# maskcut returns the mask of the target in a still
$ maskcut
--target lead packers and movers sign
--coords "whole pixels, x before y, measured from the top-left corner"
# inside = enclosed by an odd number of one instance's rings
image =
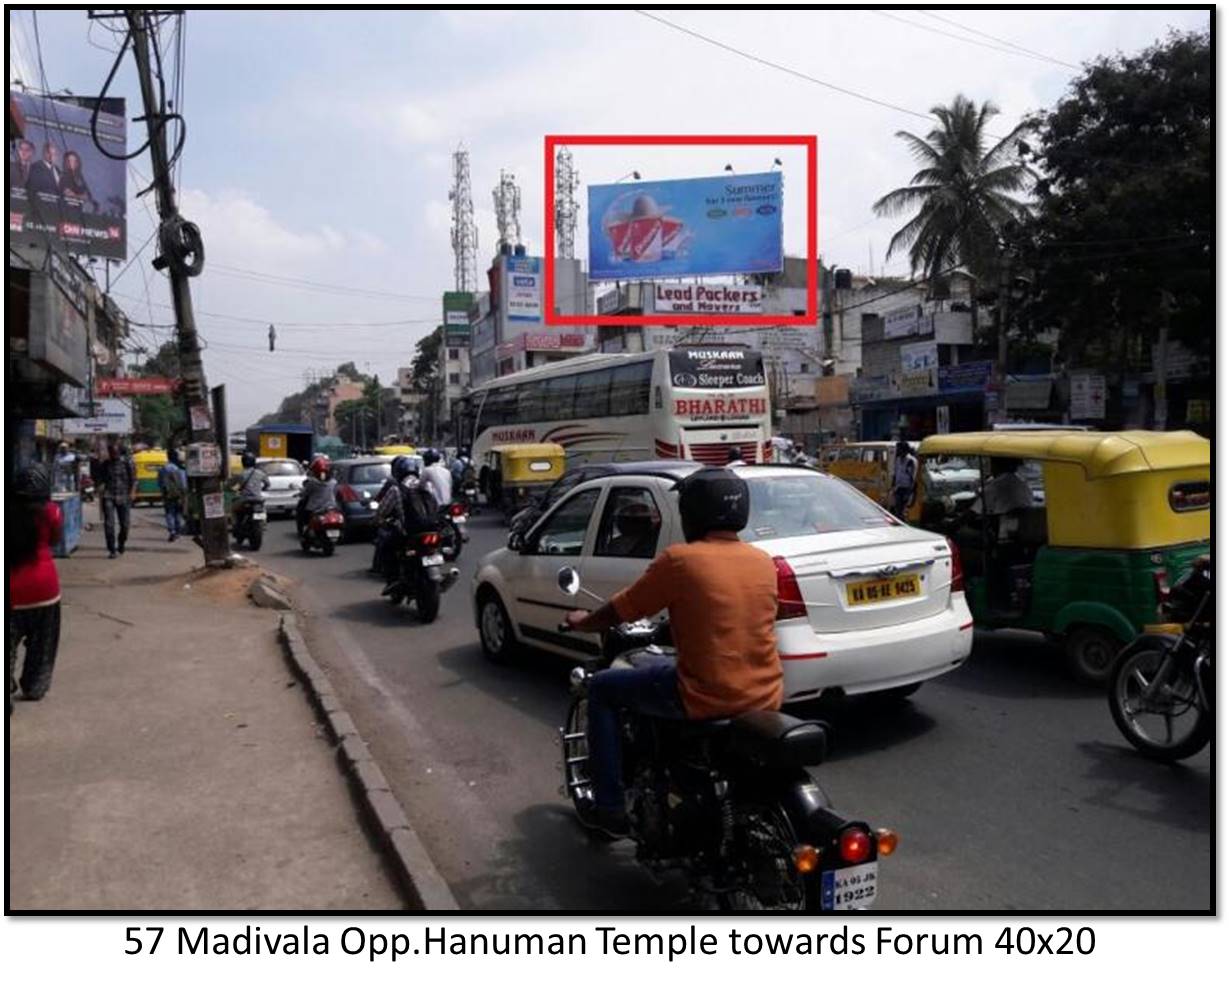
[[[757,314],[762,312],[762,287],[752,285],[698,284],[670,284],[656,283],[652,296],[652,312],[664,314],[718,313],[741,314]]]

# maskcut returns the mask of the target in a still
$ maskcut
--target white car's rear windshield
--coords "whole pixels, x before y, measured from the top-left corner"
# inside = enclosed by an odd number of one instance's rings
[[[895,525],[893,518],[873,502],[842,482],[829,476],[806,472],[785,476],[747,478],[751,505],[748,525],[740,534],[743,540],[750,542]]]
[[[258,464],[259,469],[269,476],[283,476],[304,475],[304,470],[298,462],[291,460],[278,460],[274,461],[265,461]]]

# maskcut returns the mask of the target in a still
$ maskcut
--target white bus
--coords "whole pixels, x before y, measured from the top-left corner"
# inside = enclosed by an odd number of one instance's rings
[[[472,389],[463,407],[459,436],[472,438],[471,451],[475,464],[483,464],[492,445],[554,441],[564,447],[570,467],[590,462],[686,459],[715,465],[726,464],[730,447],[737,447],[746,463],[762,463],[771,460],[771,429],[769,392],[760,353],[727,346],[697,346],[630,354],[593,354],[557,362],[498,378]]]

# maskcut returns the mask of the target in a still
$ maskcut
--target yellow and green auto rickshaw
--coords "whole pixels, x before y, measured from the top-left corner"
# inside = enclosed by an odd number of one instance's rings
[[[402,455],[411,456],[416,454],[416,449],[414,446],[405,444],[394,444],[392,445],[383,445],[373,448],[373,454],[377,456],[383,456],[394,457]]]
[[[529,443],[521,444],[498,445],[489,449],[480,468],[479,485],[489,504],[501,508],[507,522],[522,508],[547,489],[562,476],[566,467],[566,454],[561,445],[554,443]]]
[[[961,550],[970,608],[979,627],[1033,629],[1063,643],[1074,675],[1087,682],[1103,683],[1119,650],[1158,617],[1158,607],[1170,586],[1210,549],[1210,441],[1192,432],[1043,432],[947,434],[926,438],[918,448],[924,466],[933,458],[958,458],[980,472],[976,499],[958,505],[947,494],[924,489],[933,472],[921,471],[922,485],[910,516],[926,528],[947,532]]]
[[[136,492],[133,504],[147,503],[151,504],[160,502],[162,497],[158,482],[158,472],[168,461],[167,451],[158,447],[135,452],[132,456],[136,475]]]

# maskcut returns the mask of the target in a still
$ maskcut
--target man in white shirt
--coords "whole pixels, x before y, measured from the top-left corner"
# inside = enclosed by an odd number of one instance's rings
[[[447,507],[452,502],[452,477],[450,472],[440,461],[440,454],[435,449],[429,449],[423,453],[424,468],[421,473],[421,483],[429,489],[441,508]]]

